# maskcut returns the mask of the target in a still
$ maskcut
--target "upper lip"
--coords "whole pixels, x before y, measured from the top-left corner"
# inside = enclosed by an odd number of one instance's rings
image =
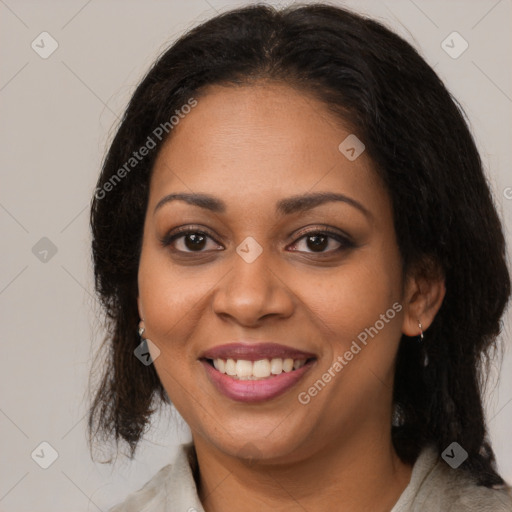
[[[207,359],[227,359],[256,361],[263,359],[281,358],[285,359],[289,358],[294,359],[303,359],[316,358],[315,354],[299,350],[295,348],[279,344],[268,342],[253,343],[245,342],[237,342],[216,346],[203,352],[200,358]]]

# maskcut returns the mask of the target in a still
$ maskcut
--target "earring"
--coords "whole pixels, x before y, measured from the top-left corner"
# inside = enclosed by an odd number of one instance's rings
[[[423,351],[423,367],[424,367],[428,366],[429,362],[429,360],[424,343],[424,337],[422,325],[420,321],[418,321],[419,329],[420,329],[420,333],[418,336],[418,340],[420,344],[420,350]]]
[[[146,366],[151,364],[160,356],[160,351],[158,347],[150,340],[144,337],[145,328],[142,320],[141,320],[138,327],[138,334],[140,338],[141,342],[137,348],[134,351],[135,356]]]
[[[139,322],[138,333],[141,340],[145,340],[144,339],[143,335],[145,331],[144,322],[142,319]]]

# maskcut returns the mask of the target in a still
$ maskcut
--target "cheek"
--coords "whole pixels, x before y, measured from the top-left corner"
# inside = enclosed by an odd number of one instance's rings
[[[188,342],[193,337],[200,323],[204,300],[215,281],[208,272],[199,271],[193,274],[190,270],[187,272],[170,265],[169,260],[158,251],[143,250],[139,268],[139,295],[144,312],[147,337],[159,348],[160,354],[154,363],[156,372],[171,401],[188,423],[198,430],[203,421],[195,414],[201,414],[195,408],[194,404],[201,400],[200,392],[194,385],[192,367],[200,364],[195,358]]]
[[[217,280],[207,268],[191,267],[179,267],[172,265],[164,251],[153,250],[149,248],[142,252],[138,275],[139,295],[145,317],[146,333],[159,347],[172,347],[173,355],[178,355],[198,324],[203,303],[206,299],[209,291]]]
[[[294,290],[308,309],[319,329],[334,343],[333,350],[340,350],[367,328],[374,325],[377,320],[391,308],[393,304],[401,299],[398,268],[395,260],[382,253],[376,255],[373,249],[366,252],[360,252],[342,266],[330,269],[328,273],[312,275],[302,275],[298,273],[288,278],[294,283]],[[393,319],[396,315],[392,312]]]

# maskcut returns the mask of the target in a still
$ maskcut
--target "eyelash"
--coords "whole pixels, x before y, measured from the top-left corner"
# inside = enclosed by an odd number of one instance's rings
[[[331,230],[326,228],[319,230],[320,229],[303,230],[297,234],[298,238],[291,245],[296,245],[299,241],[308,236],[319,235],[323,235],[333,239],[341,245],[338,248],[333,250],[320,252],[306,252],[306,254],[315,254],[320,256],[325,255],[331,255],[355,247],[355,245],[349,238]],[[207,237],[220,245],[210,233],[202,228],[195,228],[188,226],[180,228],[177,228],[174,232],[166,234],[160,241],[162,246],[165,248],[172,245],[178,239],[190,234],[196,234]],[[174,250],[182,254],[201,254],[208,251],[188,251]],[[305,251],[293,251],[302,253]]]

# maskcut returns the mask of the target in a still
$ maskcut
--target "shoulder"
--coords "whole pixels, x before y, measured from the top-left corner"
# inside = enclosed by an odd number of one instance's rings
[[[128,495],[124,501],[110,508],[108,512],[166,512],[194,510],[198,512],[203,511],[198,498],[196,487],[189,461],[192,444],[180,445],[173,462],[163,467],[139,490]]]
[[[427,483],[428,493],[431,502],[438,501],[442,507],[445,503],[450,512],[512,512],[512,496],[510,492],[510,488],[498,489],[491,488],[480,485],[469,475],[461,469],[453,469],[440,459],[436,464],[432,477]]]
[[[479,485],[468,473],[459,468],[453,469],[441,458],[433,447],[428,447],[423,450],[414,466],[410,483],[391,512],[437,512],[441,510],[448,512],[512,512],[512,495],[509,488],[499,489],[494,489]]]
[[[141,512],[150,510],[154,512],[166,512],[165,498],[167,493],[165,489],[169,476],[172,471],[172,465],[167,465],[159,470],[141,489],[128,495],[124,501],[109,509],[109,512]]]

